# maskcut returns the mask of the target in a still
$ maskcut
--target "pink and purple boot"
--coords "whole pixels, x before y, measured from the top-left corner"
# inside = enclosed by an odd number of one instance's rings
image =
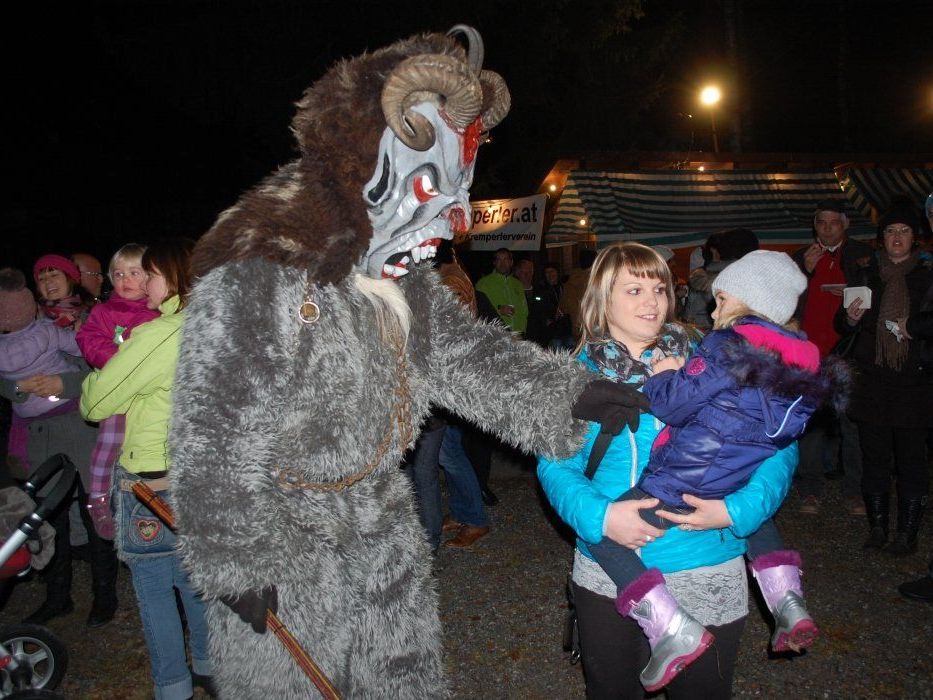
[[[775,620],[775,630],[771,641],[773,652],[783,652],[788,650],[799,651],[812,645],[819,635],[819,630],[806,608],[800,581],[801,571],[801,559],[798,552],[791,550],[780,550],[756,557],[751,563],[752,574],[757,580],[764,599]]]
[[[679,673],[703,654],[714,640],[713,635],[682,609],[667,589],[663,575],[657,568],[647,571],[618,594],[616,608],[621,615],[631,617],[639,624],[647,636],[651,650],[651,656],[647,665],[640,675],[640,680],[647,691],[652,692],[665,686]]]

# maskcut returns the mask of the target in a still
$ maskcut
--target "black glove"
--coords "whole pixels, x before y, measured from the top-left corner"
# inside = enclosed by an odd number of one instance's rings
[[[266,616],[267,610],[278,611],[277,595],[277,588],[273,584],[259,591],[253,590],[248,590],[236,597],[230,596],[221,596],[220,600],[234,611],[244,622],[249,623],[256,634],[264,634],[267,628],[266,623]]]
[[[572,408],[572,417],[579,419],[601,423],[601,432],[616,436],[626,424],[633,433],[638,429],[641,412],[650,410],[650,405],[646,396],[631,385],[613,382],[605,379],[600,379],[592,382],[586,387]]]

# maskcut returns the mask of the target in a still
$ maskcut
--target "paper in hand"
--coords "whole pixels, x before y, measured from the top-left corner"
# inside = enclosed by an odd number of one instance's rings
[[[859,287],[848,287],[843,290],[843,307],[848,308],[853,301],[857,298],[861,299],[861,309],[866,310],[871,308],[872,294],[870,287],[861,286]]]

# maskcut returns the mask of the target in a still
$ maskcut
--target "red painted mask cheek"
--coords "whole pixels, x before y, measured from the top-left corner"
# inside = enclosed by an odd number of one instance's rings
[[[480,141],[482,130],[481,118],[477,117],[471,124],[464,129],[461,139],[462,147],[461,157],[463,166],[465,168],[474,162]]]

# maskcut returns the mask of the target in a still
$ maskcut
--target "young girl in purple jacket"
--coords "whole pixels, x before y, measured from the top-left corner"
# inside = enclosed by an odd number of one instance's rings
[[[132,329],[159,316],[158,312],[147,307],[145,283],[148,276],[141,266],[145,246],[132,243],[123,246],[114,254],[110,262],[108,274],[113,286],[113,292],[108,300],[93,307],[89,317],[77,333],[76,340],[88,364],[95,369],[101,369],[130,335]],[[124,415],[114,415],[101,421],[99,425],[97,442],[91,457],[88,507],[96,532],[103,538],[110,540],[114,539],[114,528],[109,499],[112,472],[124,440],[125,420]]]
[[[651,511],[641,511],[643,519],[657,527],[671,527],[680,513],[690,513],[692,498],[720,499],[745,485],[753,472],[767,458],[798,439],[810,417],[829,395],[843,372],[834,366],[820,372],[819,350],[802,335],[786,329],[807,280],[787,254],[764,250],[750,253],[722,271],[713,284],[716,308],[712,315],[715,325],[685,367],[683,358],[659,358],[644,387],[653,415],[667,425],[655,442],[648,465],[636,487],[622,495],[619,501],[658,497],[669,514],[667,523]],[[660,689],[709,647],[714,637],[679,606],[667,590],[662,573],[656,569],[646,570],[637,553],[607,538],[589,550],[618,588],[617,610],[637,621],[648,636],[652,654],[648,667],[660,681],[647,690]],[[773,651],[799,650],[812,644],[819,633],[805,606],[800,585],[800,555],[785,548],[775,525],[769,519],[747,541],[750,566],[775,621]]]

